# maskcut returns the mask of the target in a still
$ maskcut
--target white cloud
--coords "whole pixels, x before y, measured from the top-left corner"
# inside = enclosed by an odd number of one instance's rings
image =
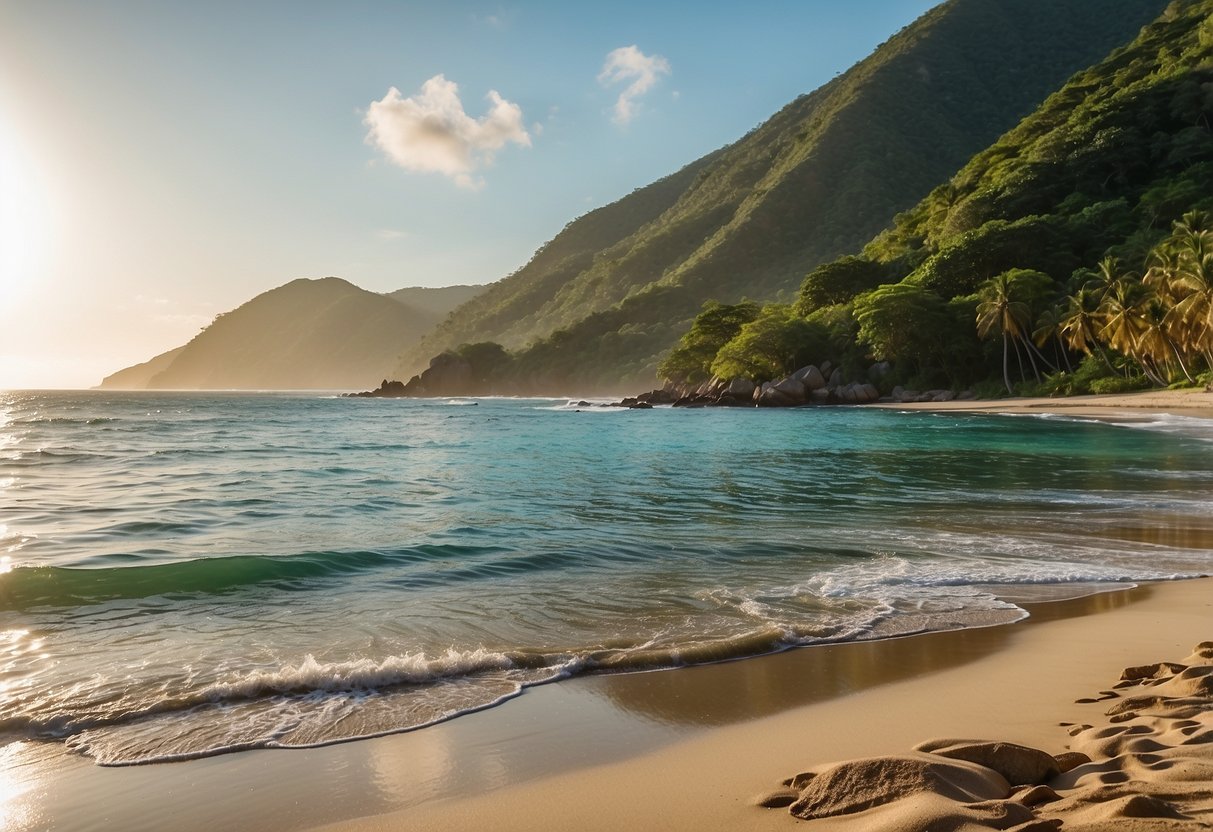
[[[466,113],[458,94],[458,85],[439,74],[426,81],[418,94],[405,99],[397,88],[391,87],[384,98],[369,105],[364,122],[370,128],[365,141],[381,149],[389,161],[409,171],[441,173],[452,178],[461,187],[475,189],[483,186],[483,180],[473,175],[476,170],[492,163],[494,152],[511,143],[529,148],[531,139],[524,125],[521,108],[492,90],[486,95],[491,105],[486,114],[475,120]]]
[[[518,15],[518,9],[512,9],[498,8],[496,12],[483,15],[475,14],[471,15],[474,22],[486,25],[495,29],[504,30],[510,27],[515,19]]]
[[[668,75],[672,71],[669,62],[660,55],[647,56],[634,45],[614,49],[608,54],[598,77],[599,82],[605,86],[630,82],[620,94],[615,104],[613,120],[620,125],[628,124],[636,114],[636,99],[652,88],[662,74]]]

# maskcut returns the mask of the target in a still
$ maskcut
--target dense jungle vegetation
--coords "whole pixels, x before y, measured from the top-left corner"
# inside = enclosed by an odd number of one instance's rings
[[[1035,111],[893,222],[861,250],[810,270],[793,304],[708,304],[659,367],[663,378],[687,384],[718,376],[775,379],[809,360],[829,359],[861,378],[873,361],[889,360],[894,368],[880,384],[1029,393],[1111,392],[1149,386],[1208,383],[1213,365],[1213,38],[1213,0],[1174,2],[1131,43],[1068,81]]]

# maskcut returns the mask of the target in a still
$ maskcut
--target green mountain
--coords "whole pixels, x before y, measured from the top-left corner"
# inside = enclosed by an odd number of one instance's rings
[[[436,324],[442,321],[453,310],[471,300],[485,290],[484,285],[456,285],[444,287],[409,287],[390,292],[386,296],[412,310],[428,317]]]
[[[1162,0],[950,0],[927,13],[840,77],[792,103],[737,142],[568,225],[523,268],[489,288],[404,355],[396,374],[406,378],[435,353],[466,342],[497,341],[516,351],[514,369],[517,385],[534,389],[612,390],[653,381],[657,364],[705,300],[772,299],[791,295],[808,269],[857,248],[1032,109],[1069,76],[1127,40],[1162,9]]]
[[[386,295],[365,291],[337,277],[300,279],[275,288],[220,316],[187,344],[142,364],[116,372],[102,381],[101,388],[132,389],[338,389],[374,385],[392,371],[400,352],[482,287],[408,288]]]
[[[848,256],[811,271],[804,280],[795,312],[777,307],[748,312],[723,345],[711,340],[708,318],[688,337],[665,369],[684,378],[734,374],[748,367],[766,366],[775,375],[795,368],[777,356],[809,352],[860,373],[876,358],[894,361],[893,373],[881,382],[957,387],[985,380],[1034,379],[1092,356],[1078,373],[1059,374],[1037,393],[1091,389],[1088,380],[1105,374],[1105,393],[1126,384],[1182,382],[1213,364],[1213,222],[1203,212],[1213,211],[1213,0],[1177,0],[1126,45],[1072,78],[1019,124],[983,150],[867,244],[859,256]],[[737,311],[712,309],[713,320]]]

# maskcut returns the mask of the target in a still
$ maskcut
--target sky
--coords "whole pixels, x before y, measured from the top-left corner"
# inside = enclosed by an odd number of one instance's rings
[[[0,388],[90,387],[111,372],[185,343],[219,314],[294,278],[336,275],[371,291],[496,281],[514,271],[568,222],[743,136],[796,97],[828,82],[933,5],[932,0],[795,0],[741,4],[637,2],[596,3],[228,2],[0,0]]]

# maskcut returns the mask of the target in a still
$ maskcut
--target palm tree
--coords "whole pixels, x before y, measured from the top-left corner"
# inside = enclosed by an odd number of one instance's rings
[[[1066,299],[1066,306],[1062,314],[1060,333],[1064,342],[1070,349],[1088,355],[1094,352],[1098,354],[1109,371],[1115,372],[1110,361],[1100,345],[1099,335],[1105,323],[1098,296],[1093,290],[1083,287]]]
[[[976,324],[979,337],[985,338],[995,331],[1000,332],[1003,340],[1003,369],[1004,383],[1009,395],[1014,393],[1009,379],[1008,356],[1008,342],[1013,344],[1021,338],[1031,318],[1029,305],[1016,297],[1015,286],[1009,274],[1004,272],[987,281],[980,290]],[[1015,352],[1018,358],[1018,345]]]
[[[1055,355],[1060,357],[1068,372],[1073,371],[1064,342],[1061,337],[1061,331],[1064,318],[1064,313],[1062,307],[1056,303],[1042,311],[1036,323],[1036,327],[1032,333],[1034,343],[1038,347],[1043,347],[1046,342],[1052,341]]]
[[[1188,328],[1185,346],[1193,352],[1202,352],[1209,366],[1213,368],[1213,224],[1206,213],[1192,211],[1174,224],[1172,234],[1164,244],[1173,260],[1175,267],[1169,284],[1177,297],[1175,312]]]
[[[1154,378],[1162,382],[1159,364],[1166,368],[1169,377],[1172,357],[1189,382],[1194,380],[1189,372],[1177,343],[1171,332],[1176,319],[1172,312],[1173,307],[1156,294],[1147,299],[1140,309],[1140,330],[1138,334],[1138,348],[1142,356],[1154,365]]]
[[[1121,271],[1118,259],[1107,255],[1098,263],[1096,271],[1083,287],[1093,292],[1101,301],[1119,285],[1130,278]]]
[[[1116,284],[1104,298],[1100,306],[1104,323],[1099,335],[1101,339],[1114,349],[1133,359],[1146,370],[1145,364],[1141,361],[1138,346],[1138,340],[1142,329],[1140,305],[1144,299],[1145,288],[1142,284],[1125,281]]]

